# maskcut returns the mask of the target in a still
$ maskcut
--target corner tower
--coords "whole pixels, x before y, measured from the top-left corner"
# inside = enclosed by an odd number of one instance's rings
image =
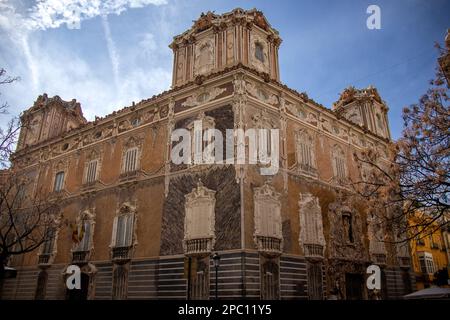
[[[278,49],[281,43],[278,31],[271,27],[261,11],[254,9],[246,11],[242,9],[236,9],[222,15],[217,15],[212,12],[202,13],[191,28],[182,34],[175,37],[171,45],[174,55],[172,86],[176,87],[200,77],[240,63],[262,72],[267,78],[279,81]]]
[[[353,87],[346,88],[340,95],[339,100],[333,104],[333,110],[336,114],[353,122],[386,139],[391,139],[388,118],[388,108],[385,102],[381,98],[376,88],[372,86],[370,86],[364,89],[357,89]]]

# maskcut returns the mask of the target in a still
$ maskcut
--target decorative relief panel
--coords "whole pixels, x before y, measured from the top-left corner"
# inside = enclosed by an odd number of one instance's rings
[[[307,118],[307,114],[304,107],[298,104],[294,104],[286,101],[286,108],[288,111],[290,113],[299,118],[304,120]]]
[[[246,82],[246,91],[252,96],[268,104],[275,106],[279,104],[279,100],[277,96],[273,94],[269,93],[254,83]]]
[[[192,107],[200,105],[209,102],[213,100],[226,91],[226,88],[223,88],[215,87],[213,88],[203,88],[199,90],[192,95],[187,98],[186,101],[181,104],[184,107]]]
[[[251,40],[250,53],[251,57],[250,59],[252,66],[261,72],[269,73],[269,65],[268,46],[267,41],[262,37],[258,35],[253,32],[251,35]]]
[[[358,212],[353,208],[351,203],[347,197],[341,194],[338,194],[336,200],[329,205],[328,216],[330,228],[330,238],[328,242],[329,252],[329,257],[332,258],[354,260],[366,260],[367,258],[365,249],[363,243],[363,231],[362,222]]]
[[[215,62],[215,46],[213,38],[207,38],[198,42],[195,46],[195,52],[194,73],[195,75],[206,74],[214,68]]]

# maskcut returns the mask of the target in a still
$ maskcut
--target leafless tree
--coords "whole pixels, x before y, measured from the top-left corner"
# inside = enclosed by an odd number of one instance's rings
[[[430,87],[417,103],[403,109],[404,128],[401,138],[390,145],[391,161],[390,165],[383,164],[377,151],[368,149],[363,152],[353,154],[361,169],[366,168],[366,178],[352,183],[358,194],[368,201],[368,205],[373,211],[384,212],[387,225],[394,227],[400,237],[406,241],[413,238],[420,238],[433,233],[438,229],[449,223],[445,216],[450,210],[450,115],[448,89],[442,70],[437,66],[435,79],[430,82]]]
[[[8,166],[10,156],[14,150],[17,140],[21,125],[20,119],[16,117],[12,117],[7,123],[4,128],[0,127],[0,168],[4,168]],[[4,68],[0,68],[0,85],[4,85],[11,84],[19,79],[18,77],[14,77],[8,76],[6,71]],[[8,114],[8,110],[9,106],[7,102],[2,102],[0,106],[0,115],[4,117],[4,116]]]
[[[4,170],[0,170],[0,288],[4,276],[5,266],[11,257],[28,253],[51,241],[58,222],[57,206],[55,200],[51,201],[47,194],[36,185],[36,177],[29,173],[24,172],[19,168],[10,167],[10,157],[14,151],[20,129],[23,125],[18,118],[14,117],[6,123],[6,128],[0,128],[0,167]],[[0,68],[0,85],[8,85],[18,80],[18,78],[7,76],[5,69]],[[8,113],[8,104],[4,101],[0,107],[0,115],[5,117]]]
[[[33,175],[21,174],[17,174],[10,170],[2,172],[0,191],[0,279],[3,278],[5,265],[11,257],[28,253],[34,251],[44,244],[49,244],[53,241],[54,235],[59,225],[60,219],[57,202],[57,198],[50,199],[46,190],[39,188]]]

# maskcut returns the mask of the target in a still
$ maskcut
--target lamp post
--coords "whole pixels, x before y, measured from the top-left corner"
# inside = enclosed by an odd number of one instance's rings
[[[218,252],[214,253],[213,257],[212,257],[215,269],[215,299],[218,300],[218,270],[220,263],[220,257],[218,253],[216,253]]]

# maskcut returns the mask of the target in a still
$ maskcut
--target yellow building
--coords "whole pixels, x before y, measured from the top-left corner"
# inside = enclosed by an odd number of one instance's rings
[[[416,281],[417,291],[432,286],[435,279],[435,273],[444,269],[448,272],[449,268],[448,250],[445,239],[447,236],[448,231],[446,229],[438,228],[438,223],[433,223],[432,225],[436,226],[436,231],[431,234],[421,234],[410,241],[413,271],[416,273]],[[424,215],[418,214],[409,220],[410,226],[418,225]]]

